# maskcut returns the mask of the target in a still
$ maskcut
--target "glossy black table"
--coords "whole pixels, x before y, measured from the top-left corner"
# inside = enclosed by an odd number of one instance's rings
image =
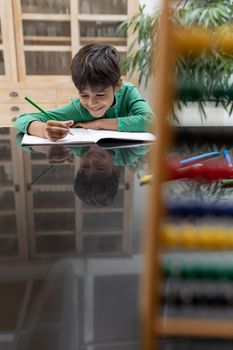
[[[134,349],[138,347],[138,280],[142,265],[141,243],[148,187],[139,185],[139,177],[149,172],[149,146],[128,147],[124,148],[111,147],[107,149],[96,145],[89,147],[21,147],[21,137],[14,128],[0,128],[0,293],[1,297],[0,316],[0,349],[110,349]]]

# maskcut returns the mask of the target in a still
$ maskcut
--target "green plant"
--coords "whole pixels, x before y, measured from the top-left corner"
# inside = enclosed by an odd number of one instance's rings
[[[233,72],[233,56],[222,53],[213,49],[208,53],[204,53],[199,57],[193,58],[192,54],[184,57],[178,56],[176,58],[175,82],[178,98],[175,105],[180,109],[190,101],[198,103],[201,118],[206,117],[205,107],[207,102],[214,102],[216,106],[221,105],[231,114],[233,111],[233,85],[231,79]],[[140,6],[137,14],[129,20],[123,23],[119,29],[131,33],[138,33],[137,39],[134,41],[129,49],[127,57],[122,63],[127,72],[131,75],[136,71],[138,72],[138,82],[147,86],[148,80],[153,73],[151,66],[151,58],[156,59],[157,40],[159,33],[160,25],[159,27],[160,12],[151,15],[145,14],[145,6]],[[219,27],[229,23],[230,26],[233,16],[233,0],[180,0],[170,11],[171,20],[178,25],[191,26],[199,26],[206,27],[214,33]],[[174,107],[173,112],[173,119],[177,118]]]
[[[153,39],[156,34],[155,28],[156,26],[155,24],[158,18],[157,16],[151,15],[145,13],[145,5],[141,6],[140,4],[139,11],[134,16],[127,21],[123,22],[118,28],[118,32],[126,35],[126,33],[131,34],[137,33],[137,37],[133,41],[128,50],[127,56],[121,60],[122,70],[128,72],[129,79],[136,70],[138,73],[138,80],[141,85],[143,78],[145,78],[144,86],[147,86],[148,80],[152,73],[150,62],[150,58],[152,57],[152,53],[153,45],[152,46]]]

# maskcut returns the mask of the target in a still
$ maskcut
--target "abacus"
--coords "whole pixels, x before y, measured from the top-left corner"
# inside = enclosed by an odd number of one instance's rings
[[[208,338],[215,337],[225,339],[233,339],[233,321],[212,319],[212,316],[196,319],[182,313],[177,317],[163,317],[159,314],[161,303],[180,305],[185,302],[194,305],[206,302],[209,305],[218,305],[223,306],[233,305],[232,281],[233,277],[233,261],[229,253],[233,248],[233,228],[230,221],[225,227],[217,222],[223,217],[228,219],[233,216],[233,207],[228,204],[222,207],[218,202],[207,204],[201,201],[189,201],[180,203],[169,200],[169,190],[167,199],[163,192],[164,186],[170,179],[175,180],[185,179],[191,185],[200,180],[215,181],[216,186],[224,187],[233,177],[233,170],[222,152],[222,145],[226,146],[228,136],[230,144],[233,137],[227,132],[222,144],[215,144],[215,149],[205,149],[206,152],[215,151],[219,156],[204,162],[198,167],[192,162],[186,166],[181,165],[182,156],[168,156],[177,141],[177,137],[182,139],[182,134],[173,127],[169,126],[168,119],[174,99],[182,98],[188,101],[194,101],[205,93],[202,85],[194,86],[189,82],[183,82],[177,87],[171,80],[175,63],[175,57],[177,53],[184,55],[191,50],[194,58],[213,47],[228,54],[233,52],[233,44],[228,42],[224,31],[217,34],[213,37],[207,29],[197,28],[179,28],[174,30],[169,18],[169,0],[164,0],[161,18],[161,25],[158,48],[158,70],[156,74],[158,84],[155,88],[156,94],[154,110],[156,117],[156,124],[152,131],[157,137],[152,154],[152,173],[150,179],[151,185],[144,245],[145,255],[144,271],[141,285],[142,289],[141,297],[143,349],[148,350],[156,349],[159,337],[164,336],[200,337]],[[231,90],[212,91],[212,98],[232,100]],[[162,290],[162,281],[170,278],[178,278],[178,287],[168,290]],[[215,215],[216,219],[211,226],[196,219],[206,215]],[[193,279],[200,281],[200,289],[193,285],[188,289],[182,287],[184,280],[189,282]],[[202,285],[205,278],[209,281],[218,281],[219,293],[210,283],[206,290]],[[197,132],[200,145],[208,139],[206,131],[202,129]],[[211,254],[213,250],[218,252],[219,258],[226,257],[225,263]],[[196,138],[192,131],[181,128],[182,132],[191,134],[191,140]],[[198,252],[193,262],[190,258],[190,252]],[[167,250],[172,251],[174,259],[170,259]],[[195,217],[191,223],[183,218]],[[169,222],[170,217],[175,218],[175,222]],[[217,187],[210,190],[214,193]],[[221,133],[217,129],[216,136]],[[211,285],[213,289],[210,294]]]

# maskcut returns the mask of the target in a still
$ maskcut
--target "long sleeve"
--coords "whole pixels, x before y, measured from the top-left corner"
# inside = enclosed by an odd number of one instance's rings
[[[34,113],[28,114],[30,113],[19,115],[17,118],[14,125],[20,132],[26,133],[28,127],[31,122],[37,120],[37,121],[46,122],[49,120],[51,120],[64,121],[72,119],[77,119],[77,110],[72,102],[60,108],[53,110],[49,111],[45,111],[50,115],[50,118],[45,115],[41,113]]]
[[[154,121],[153,113],[147,101],[142,98],[135,86],[131,85],[131,88],[127,92],[123,99],[123,105],[127,106],[120,111],[119,110],[119,115],[117,119],[118,121],[118,131],[135,132],[150,131],[151,125]]]

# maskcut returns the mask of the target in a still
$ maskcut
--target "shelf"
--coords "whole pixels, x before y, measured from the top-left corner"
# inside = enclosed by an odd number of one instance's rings
[[[73,208],[53,208],[49,207],[47,208],[37,208],[39,209],[34,208],[33,212],[37,214],[40,213],[67,213],[71,212],[72,213],[76,210]]]
[[[44,36],[28,35],[24,35],[24,40],[31,41],[58,41],[56,42],[65,41],[70,41],[71,43],[71,37],[67,36]]]
[[[161,335],[170,336],[202,337],[209,338],[233,338],[233,321],[225,320],[219,320],[215,321],[208,319],[186,319],[172,318],[170,319],[164,319],[166,320],[161,319],[153,324],[153,329]]]
[[[71,46],[65,45],[57,45],[51,46],[51,45],[46,46],[42,45],[23,45],[24,50],[27,51],[45,51],[56,52],[60,51],[61,52],[70,51],[72,50]]]
[[[96,208],[94,207],[89,209],[87,208],[83,208],[82,211],[84,213],[103,213],[103,208]],[[114,208],[106,208],[104,212],[105,213],[109,213],[124,212],[124,208],[122,207],[120,208],[118,207]]]
[[[123,234],[123,232],[121,231],[94,231],[92,232],[82,231],[82,236],[89,237],[87,236],[91,237],[90,236],[94,237],[107,236],[122,236]]]
[[[127,51],[127,47],[125,46],[120,46],[114,45],[114,46],[119,52],[123,52],[126,53]]]
[[[22,15],[22,19],[25,20],[35,20],[40,21],[38,20],[47,21],[70,21],[71,17],[70,15],[66,14],[39,14],[23,13]]]
[[[19,238],[15,235],[17,234],[12,234],[6,233],[8,234],[1,234],[0,237],[0,242],[2,238],[3,239],[5,240],[6,239],[10,239],[10,240],[14,239],[15,240]]]
[[[119,228],[114,230],[115,229],[111,230],[106,228],[101,228],[100,226],[100,231],[98,231],[98,228],[91,230],[87,231],[86,232],[84,228],[82,231],[82,236],[100,236],[117,235],[122,236],[124,228],[122,226],[122,231],[119,231]]]
[[[94,22],[122,22],[126,20],[127,20],[128,16],[126,15],[109,15],[91,14],[78,14],[77,18],[79,21]]]
[[[72,189],[73,191],[73,184],[64,184],[60,183],[62,184],[38,184],[32,185],[28,184],[31,186],[31,190],[41,190],[47,189],[51,191],[56,190],[68,190]],[[13,188],[14,190],[14,187]]]
[[[6,186],[2,185],[0,187],[0,192],[15,191],[15,186],[13,185],[4,185]]]
[[[99,41],[103,42],[101,41],[112,41],[110,42],[115,43],[125,41],[126,43],[127,39],[126,37],[116,37],[100,36],[86,37],[82,37],[84,36],[80,37],[80,40],[83,41],[90,42]]]
[[[64,231],[54,231],[50,230],[52,231],[35,231],[34,234],[36,237],[47,236],[57,236],[64,235],[64,236],[68,235],[72,236],[75,235],[75,231],[72,230],[68,231],[70,230]]]
[[[1,216],[16,215],[16,211],[14,210],[0,210],[0,216]]]
[[[12,165],[12,160],[3,160],[5,161],[0,161],[0,166],[5,165]]]

